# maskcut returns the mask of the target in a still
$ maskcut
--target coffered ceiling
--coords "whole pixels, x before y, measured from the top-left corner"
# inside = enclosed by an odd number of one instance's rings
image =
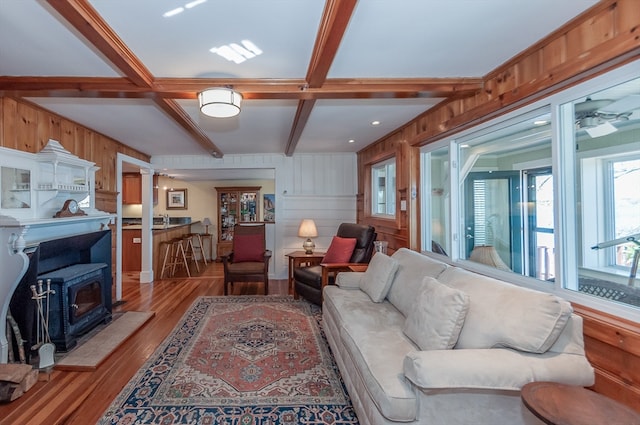
[[[595,0],[213,0],[0,0],[0,94],[21,97],[150,155],[224,154],[356,152],[447,98],[480,89],[483,76],[598,2]],[[198,109],[197,93],[207,87],[232,87],[245,97],[238,117],[222,119],[205,117]],[[262,53],[239,64],[229,61],[209,49],[241,43],[249,39]],[[162,15],[179,7],[184,10],[168,18]]]

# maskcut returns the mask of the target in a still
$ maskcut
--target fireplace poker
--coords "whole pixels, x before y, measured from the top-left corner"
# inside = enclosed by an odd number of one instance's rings
[[[34,285],[30,285],[33,295],[32,299],[36,301],[38,312],[38,320],[37,343],[39,358],[39,369],[45,369],[54,365],[55,346],[51,341],[49,330],[50,295],[56,293],[51,288],[51,280],[47,278],[47,289],[43,292],[43,284],[42,280],[38,280],[38,291]],[[45,317],[44,309],[42,303],[45,298],[47,304]]]

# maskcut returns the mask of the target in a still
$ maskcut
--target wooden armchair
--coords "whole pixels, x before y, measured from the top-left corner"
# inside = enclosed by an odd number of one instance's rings
[[[229,295],[229,288],[233,289],[233,282],[264,282],[264,294],[268,295],[268,271],[270,259],[272,255],[271,251],[265,249],[265,224],[248,224],[244,223],[234,225],[233,250],[227,255],[222,257],[224,272],[224,294]]]
[[[352,238],[356,239],[356,243],[348,262],[327,262],[323,260],[322,264],[314,266],[297,268],[294,272],[294,295],[297,297],[299,295],[311,302],[321,306],[322,303],[322,291],[325,286],[333,283],[335,276],[338,272],[349,270],[349,266],[355,264],[365,264],[369,262],[373,253],[373,243],[377,236],[374,227],[368,225],[352,223],[343,223],[339,226],[336,236],[343,238]]]

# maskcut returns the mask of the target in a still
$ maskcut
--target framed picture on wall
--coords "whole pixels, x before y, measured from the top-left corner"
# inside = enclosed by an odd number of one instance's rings
[[[171,189],[167,190],[166,195],[167,196],[166,203],[166,209],[187,209],[187,188],[183,189]]]
[[[264,194],[263,197],[264,212],[263,219],[266,222],[275,222],[275,194]]]

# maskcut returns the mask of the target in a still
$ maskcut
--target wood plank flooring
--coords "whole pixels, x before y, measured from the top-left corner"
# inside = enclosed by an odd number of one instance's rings
[[[200,296],[223,296],[222,264],[210,262],[208,267],[196,276],[190,278],[178,277],[156,281],[150,284],[140,284],[134,274],[129,274],[123,278],[123,303],[115,307],[113,311],[155,311],[155,316],[139,331],[130,338],[93,372],[73,372],[53,370],[49,375],[41,373],[40,381],[22,397],[10,403],[0,404],[0,425],[38,424],[54,425],[58,424],[79,425],[95,424],[102,414],[125,385],[171,331],[194,300]],[[235,284],[233,295],[248,295],[263,294],[263,283]],[[270,295],[284,295],[288,293],[287,280],[272,281],[268,282]]]

